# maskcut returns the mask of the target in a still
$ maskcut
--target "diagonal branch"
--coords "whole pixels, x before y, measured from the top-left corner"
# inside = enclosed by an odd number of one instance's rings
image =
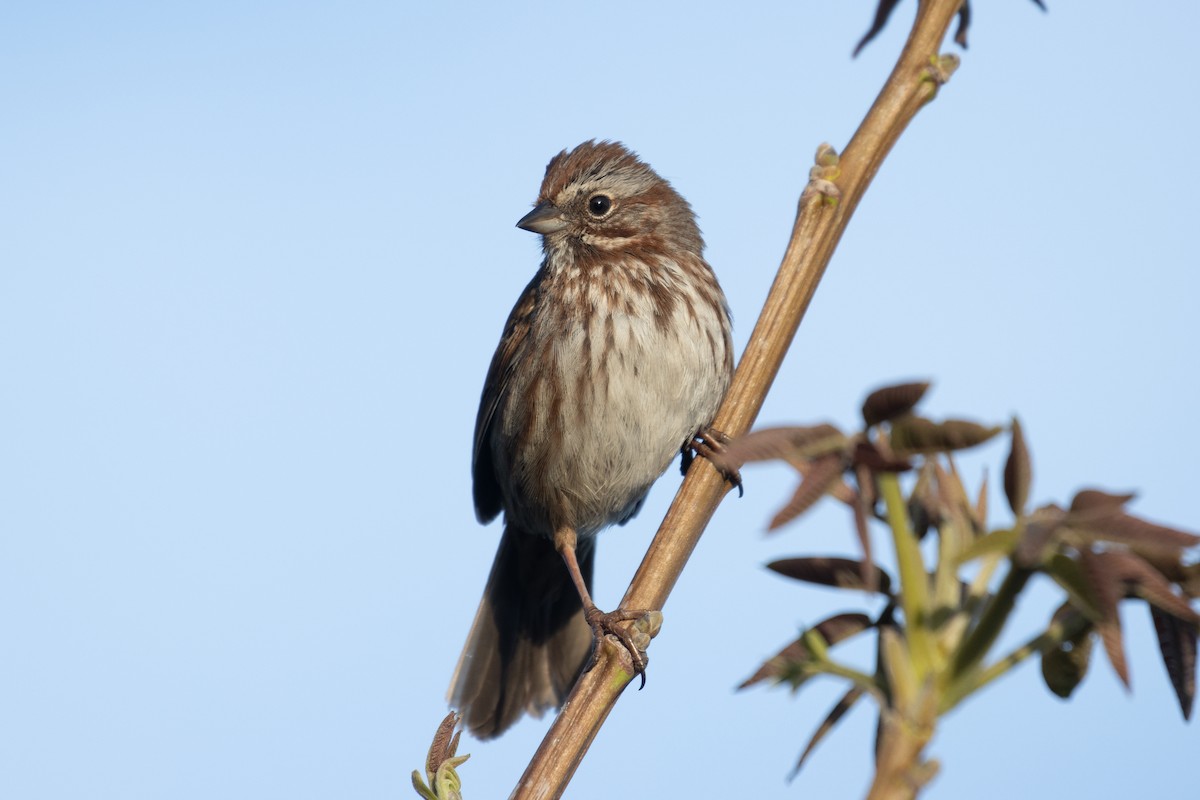
[[[920,108],[929,101],[954,65],[937,53],[962,0],[920,0],[916,21],[893,72],[839,161],[837,173],[826,171],[825,180],[814,180],[802,195],[793,232],[778,273],[713,427],[733,436],[746,432],[754,421],[849,219],[890,149]],[[603,722],[633,675],[628,655],[622,648],[605,646],[594,668],[581,677],[511,796],[522,800],[560,797]],[[621,603],[621,607],[661,609],[701,535],[728,488],[715,468],[691,468]]]

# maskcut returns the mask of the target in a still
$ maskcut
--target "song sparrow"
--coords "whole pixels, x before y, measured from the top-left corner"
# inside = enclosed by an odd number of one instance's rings
[[[511,312],[487,375],[476,425],[473,466],[475,509],[482,524],[504,511],[505,528],[479,609],[451,683],[450,701],[462,711],[467,728],[480,738],[498,735],[526,711],[535,715],[561,704],[580,673],[596,638],[641,612],[600,613],[589,596],[596,532],[613,523],[624,524],[639,511],[650,487],[681,450],[687,462],[695,438],[706,433],[731,379],[733,362],[729,308],[713,272],[702,256],[703,242],[689,204],[666,182],[620,143],[592,141],[555,156],[548,165],[535,208],[516,224],[542,235],[544,261]]]

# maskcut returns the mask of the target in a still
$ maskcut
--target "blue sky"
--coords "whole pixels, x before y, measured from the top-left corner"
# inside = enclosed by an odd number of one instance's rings
[[[404,797],[434,728],[501,531],[476,525],[469,495],[470,438],[483,375],[510,306],[539,262],[537,238],[513,226],[534,200],[545,164],[556,151],[597,136],[633,146],[695,206],[743,346],[778,264],[815,146],[845,143],[887,75],[915,3],[856,61],[848,53],[871,19],[870,3],[800,3],[406,4],[361,3],[22,3],[0,10],[0,631],[0,796],[15,798]],[[1152,15],[1133,2],[1052,3],[1048,15],[1019,0],[977,0],[971,46],[957,75],[899,143],[857,212],[762,413],[760,425],[829,419],[849,426],[867,388],[917,376],[936,381],[927,410],[1000,421],[1020,412],[1035,456],[1035,501],[1064,500],[1081,484],[1141,490],[1136,512],[1195,530],[1194,475],[1198,271],[1195,257],[1198,10],[1183,3]],[[762,529],[792,485],[784,468],[748,468],[746,498],[723,505],[667,607],[646,690],[625,695],[577,776],[570,797],[661,796],[860,797],[869,775],[872,713],[858,708],[790,787],[783,778],[840,686],[819,681],[801,693],[732,689],[801,627],[860,600],[787,583],[761,568],[780,555],[854,552],[848,518],[832,504],[771,538]],[[1070,705],[1050,696],[1032,663],[948,718],[929,751],[944,767],[927,798],[1169,796],[1187,786],[1200,732],[1181,723],[1142,610],[1126,614],[1134,695],[1100,661]],[[617,602],[679,480],[668,473],[635,523],[602,535],[595,583],[602,608]],[[549,723],[529,720],[493,743],[464,742],[467,797],[505,796]],[[1041,585],[1020,608],[1024,632],[1044,622],[1057,593]],[[1000,446],[963,462],[971,481],[1003,462]]]

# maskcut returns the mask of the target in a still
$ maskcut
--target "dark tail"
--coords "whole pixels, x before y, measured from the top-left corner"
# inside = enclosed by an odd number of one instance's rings
[[[479,739],[498,736],[526,712],[538,717],[547,709],[560,707],[576,680],[590,652],[592,633],[583,616],[581,600],[564,564],[549,538],[506,527],[478,610],[450,685],[449,700],[463,715],[465,726]],[[577,556],[584,579],[591,590],[594,542],[589,539],[579,541]]]

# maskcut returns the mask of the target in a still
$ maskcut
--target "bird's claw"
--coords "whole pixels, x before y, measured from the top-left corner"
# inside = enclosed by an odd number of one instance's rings
[[[635,610],[617,609],[611,612],[602,612],[596,606],[585,609],[585,619],[592,629],[596,645],[582,672],[589,672],[597,664],[600,643],[604,641],[605,637],[611,635],[622,645],[629,654],[634,674],[641,677],[640,689],[645,687],[648,658],[645,652],[652,637],[656,635],[661,626],[662,612]],[[634,621],[632,626],[620,625],[620,623]]]
[[[723,457],[727,445],[731,440],[729,436],[718,430],[711,428],[707,428],[698,432],[684,448],[684,472],[690,464],[691,460],[689,451],[706,459],[712,464],[730,485],[737,488],[739,493],[739,499],[744,494],[742,478],[738,469],[727,463]]]

